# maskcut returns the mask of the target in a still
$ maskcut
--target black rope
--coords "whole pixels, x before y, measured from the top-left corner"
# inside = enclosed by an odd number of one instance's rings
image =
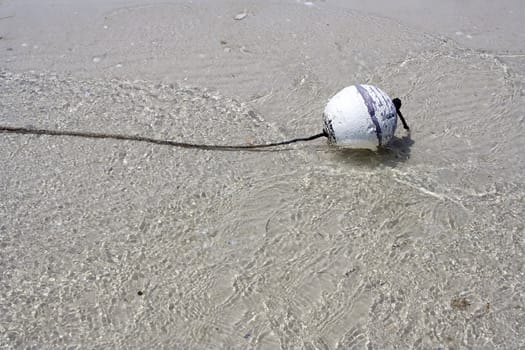
[[[204,150],[217,150],[221,151],[255,149],[266,148],[280,146],[298,142],[308,141],[327,136],[325,132],[320,133],[309,137],[297,138],[285,141],[264,144],[244,145],[212,145],[182,142],[157,139],[147,137],[105,133],[101,133],[82,131],[56,130],[6,126],[0,126],[0,132],[18,134],[42,135],[55,136],[66,136],[87,138],[96,139],[106,139],[121,140],[141,142],[185,148],[199,149]]]
[[[396,111],[399,117],[402,122],[404,129],[409,130],[410,130],[408,125],[403,116],[400,110],[400,109],[402,105],[401,100],[398,98],[394,98],[392,101],[396,109]]]

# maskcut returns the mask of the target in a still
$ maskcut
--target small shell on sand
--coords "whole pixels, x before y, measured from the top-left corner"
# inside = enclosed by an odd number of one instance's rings
[[[241,20],[247,17],[247,13],[245,9],[242,13],[237,14],[234,18],[236,20]]]

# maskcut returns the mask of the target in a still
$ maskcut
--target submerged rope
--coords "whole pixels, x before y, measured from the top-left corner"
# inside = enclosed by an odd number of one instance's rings
[[[103,133],[83,131],[57,130],[6,126],[0,125],[0,132],[18,134],[42,135],[55,136],[66,136],[96,139],[106,139],[121,140],[141,142],[185,148],[199,149],[204,150],[216,150],[221,151],[255,149],[266,148],[287,145],[293,143],[313,140],[322,137],[327,137],[326,131],[312,136],[271,143],[249,145],[251,144],[241,145],[213,145],[182,142],[158,139],[140,136]]]

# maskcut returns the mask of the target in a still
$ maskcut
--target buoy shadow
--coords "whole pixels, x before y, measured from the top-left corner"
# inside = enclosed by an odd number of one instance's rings
[[[386,146],[379,148],[377,151],[354,149],[335,148],[332,153],[335,157],[337,161],[349,164],[353,166],[372,167],[383,166],[396,167],[397,165],[406,161],[410,158],[411,148],[415,142],[411,139],[410,134],[400,137],[394,136],[392,140]]]

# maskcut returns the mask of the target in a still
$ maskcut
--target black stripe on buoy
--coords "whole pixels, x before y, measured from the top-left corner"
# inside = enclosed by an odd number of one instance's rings
[[[379,145],[380,147],[382,144],[382,131],[376,116],[375,115],[375,110],[374,106],[373,101],[367,90],[361,85],[356,85],[356,87],[358,91],[362,97],[367,107],[369,115],[376,128],[376,135],[378,139]]]

